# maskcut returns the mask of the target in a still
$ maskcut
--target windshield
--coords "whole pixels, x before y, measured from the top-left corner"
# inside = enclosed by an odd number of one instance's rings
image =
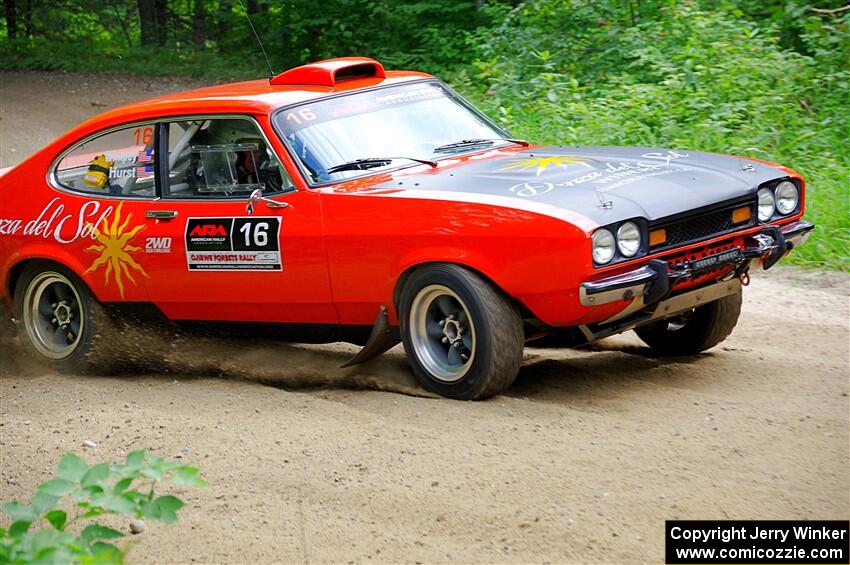
[[[274,124],[314,184],[332,182],[365,175],[394,167],[416,165],[411,159],[434,160],[448,155],[477,150],[500,143],[505,133],[469,107],[457,95],[436,82],[418,82],[317,101],[285,109],[274,115]],[[339,167],[359,159],[377,159],[368,166]],[[460,144],[456,147],[442,147],[466,140],[490,140],[480,144]]]

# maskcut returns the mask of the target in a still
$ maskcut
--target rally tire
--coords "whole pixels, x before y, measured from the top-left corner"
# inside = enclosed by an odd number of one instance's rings
[[[659,321],[636,329],[637,336],[658,354],[668,356],[694,355],[712,348],[726,339],[736,326],[741,311],[742,293],[740,288],[737,293],[727,296],[695,309],[685,317]]]
[[[523,323],[517,306],[496,287],[474,271],[452,264],[435,264],[418,268],[407,280],[402,290],[399,302],[401,333],[407,355],[416,377],[425,388],[446,397],[468,400],[488,398],[505,390],[514,380],[521,367],[524,343]],[[459,328],[462,339],[456,338],[461,352],[461,366],[451,365],[453,353],[457,361],[458,354],[434,338],[435,322],[445,328],[447,319],[450,328]],[[451,338],[456,333],[447,329],[442,337]],[[451,309],[452,303],[458,312],[442,318]],[[445,350],[447,359],[440,358]]]
[[[109,344],[116,338],[112,321],[107,313],[83,281],[69,269],[51,262],[38,261],[27,264],[15,285],[13,300],[14,315],[18,323],[18,341],[23,352],[30,359],[60,372],[75,373],[86,373],[105,367],[113,356]],[[55,334],[52,342],[50,335],[51,329]],[[63,340],[61,333],[67,332]]]

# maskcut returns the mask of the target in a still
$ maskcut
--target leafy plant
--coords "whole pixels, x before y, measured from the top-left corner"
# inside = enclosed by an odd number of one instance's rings
[[[18,501],[5,502],[0,507],[12,520],[7,528],[0,527],[0,565],[10,563],[123,563],[124,552],[111,542],[125,535],[121,532],[91,520],[100,516],[111,514],[123,515],[171,524],[177,522],[177,511],[185,505],[180,499],[172,495],[156,495],[155,486],[168,479],[175,485],[202,487],[206,484],[196,467],[160,458],[144,449],[129,453],[124,464],[100,463],[90,466],[81,457],[67,452],[59,462],[57,476],[39,485],[28,505]],[[73,507],[73,515],[69,518],[68,507]],[[69,499],[71,504],[59,504]]]

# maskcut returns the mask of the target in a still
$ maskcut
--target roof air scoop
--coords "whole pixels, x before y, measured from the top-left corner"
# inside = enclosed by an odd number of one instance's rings
[[[369,58],[361,57],[345,57],[325,60],[289,69],[271,78],[270,85],[303,85],[332,87],[343,81],[364,78],[385,78],[384,67],[379,62]]]

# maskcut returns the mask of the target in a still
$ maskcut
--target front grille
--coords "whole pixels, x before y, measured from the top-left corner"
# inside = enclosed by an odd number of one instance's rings
[[[666,232],[666,240],[662,243],[652,247],[652,252],[696,242],[754,225],[755,219],[755,207],[753,202],[737,202],[713,211],[698,214],[669,222],[660,222],[656,225],[651,225],[650,230],[664,228]],[[749,205],[751,209],[751,216],[749,220],[733,225],[732,214],[733,210],[744,205]]]

